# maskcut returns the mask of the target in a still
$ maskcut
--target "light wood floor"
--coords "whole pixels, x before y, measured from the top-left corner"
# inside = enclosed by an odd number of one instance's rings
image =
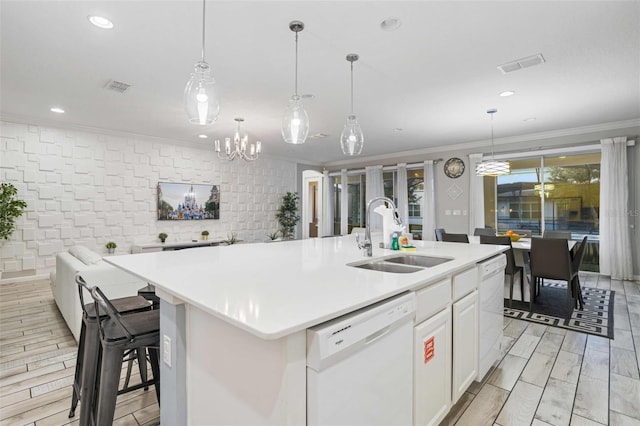
[[[614,281],[595,275],[584,275],[581,280],[584,286],[610,289],[616,291],[614,306],[615,318],[615,339],[611,340],[515,320],[505,319],[502,360],[498,367],[488,374],[482,384],[473,384],[442,424],[447,425],[495,425],[506,426],[529,425],[537,426],[554,425],[640,425],[640,283]],[[48,281],[0,285],[0,425],[63,425],[77,423],[79,409],[74,419],[67,418],[69,408],[77,347],[53,300]],[[114,425],[145,425],[157,423],[160,414],[153,389],[146,392],[142,390],[119,396]]]
[[[474,383],[440,425],[476,426],[487,425],[513,426],[524,425],[542,426],[551,425],[557,426],[640,425],[640,283],[614,280],[593,274],[581,274],[582,286],[615,290],[614,313],[614,340],[608,339],[522,321],[504,318],[503,357],[499,365],[485,377],[482,384]]]
[[[78,424],[80,405],[74,418],[68,419],[75,368],[77,345],[55,304],[48,280],[30,282],[0,284],[0,425],[57,425]],[[157,424],[159,420],[159,409],[154,391],[152,386],[149,391],[140,390],[118,396],[114,425],[142,425]],[[139,383],[139,375],[132,375],[131,383]]]

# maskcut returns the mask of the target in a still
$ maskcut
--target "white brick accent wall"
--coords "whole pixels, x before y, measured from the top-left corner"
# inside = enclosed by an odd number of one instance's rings
[[[168,233],[168,241],[188,241],[200,238],[201,230],[208,229],[211,239],[224,238],[233,231],[246,242],[265,241],[267,234],[279,229],[274,215],[284,193],[296,190],[296,166],[294,162],[264,157],[252,163],[237,159],[232,162],[217,159],[210,144],[204,142],[202,148],[137,136],[123,137],[64,129],[0,122],[0,181],[13,183],[17,187],[19,196],[28,203],[27,213],[17,220],[17,230],[8,241],[0,243],[0,268],[7,272],[44,274],[55,269],[55,254],[75,244],[83,244],[101,254],[106,254],[105,243],[113,239],[118,245],[116,253],[128,253],[132,244],[155,242],[160,232]],[[157,185],[158,181],[203,184],[219,184],[221,189],[220,220],[174,222],[156,220]]]

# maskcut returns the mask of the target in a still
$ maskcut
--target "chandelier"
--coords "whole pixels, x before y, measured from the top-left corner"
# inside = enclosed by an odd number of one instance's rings
[[[510,174],[510,163],[506,161],[496,160],[494,158],[494,139],[493,116],[497,111],[497,109],[493,108],[486,111],[491,115],[491,160],[479,162],[476,166],[476,175],[481,176],[495,176]]]
[[[233,146],[232,148],[231,138],[225,137],[224,153],[221,153],[221,149],[220,140],[216,139],[215,142],[215,151],[217,154],[218,158],[231,161],[238,157],[248,161],[252,161],[257,160],[261,152],[261,142],[257,141],[249,145],[248,141],[248,137],[246,133],[241,136],[240,125],[245,119],[239,117],[233,120],[238,124],[233,139]]]

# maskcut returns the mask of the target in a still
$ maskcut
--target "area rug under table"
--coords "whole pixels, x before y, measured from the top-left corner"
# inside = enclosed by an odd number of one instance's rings
[[[614,299],[614,291],[585,287],[581,287],[584,301],[584,310],[574,309],[570,319],[566,319],[567,291],[566,283],[562,283],[546,280],[533,306],[533,312],[529,312],[529,303],[524,303],[518,300],[514,300],[511,308],[509,308],[509,299],[504,299],[504,316],[581,332],[613,339],[614,323],[613,319]]]

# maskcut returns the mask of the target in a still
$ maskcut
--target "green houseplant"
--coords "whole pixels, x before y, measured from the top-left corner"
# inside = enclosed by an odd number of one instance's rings
[[[163,244],[168,236],[166,233],[159,233],[158,237],[161,241]]]
[[[299,197],[297,193],[287,192],[282,198],[282,203],[275,214],[281,229],[280,231],[284,239],[293,239],[296,226],[300,219],[298,212],[298,204]]]
[[[204,229],[201,233],[202,238],[203,240],[207,240],[209,235],[209,231],[205,230]]]
[[[237,234],[235,232],[231,232],[231,233],[227,235],[227,239],[222,241],[227,245],[232,245],[238,242]]]
[[[9,238],[15,230],[15,220],[23,214],[24,210],[27,206],[26,202],[17,198],[17,189],[12,183],[2,183],[0,186],[0,239],[8,240]]]
[[[274,231],[274,232],[266,234],[270,241],[274,241],[278,239],[279,233],[279,231]]]
[[[115,242],[111,241],[110,241],[105,244],[105,248],[107,248],[109,254],[113,254],[114,253],[116,248],[117,248],[117,244]]]

